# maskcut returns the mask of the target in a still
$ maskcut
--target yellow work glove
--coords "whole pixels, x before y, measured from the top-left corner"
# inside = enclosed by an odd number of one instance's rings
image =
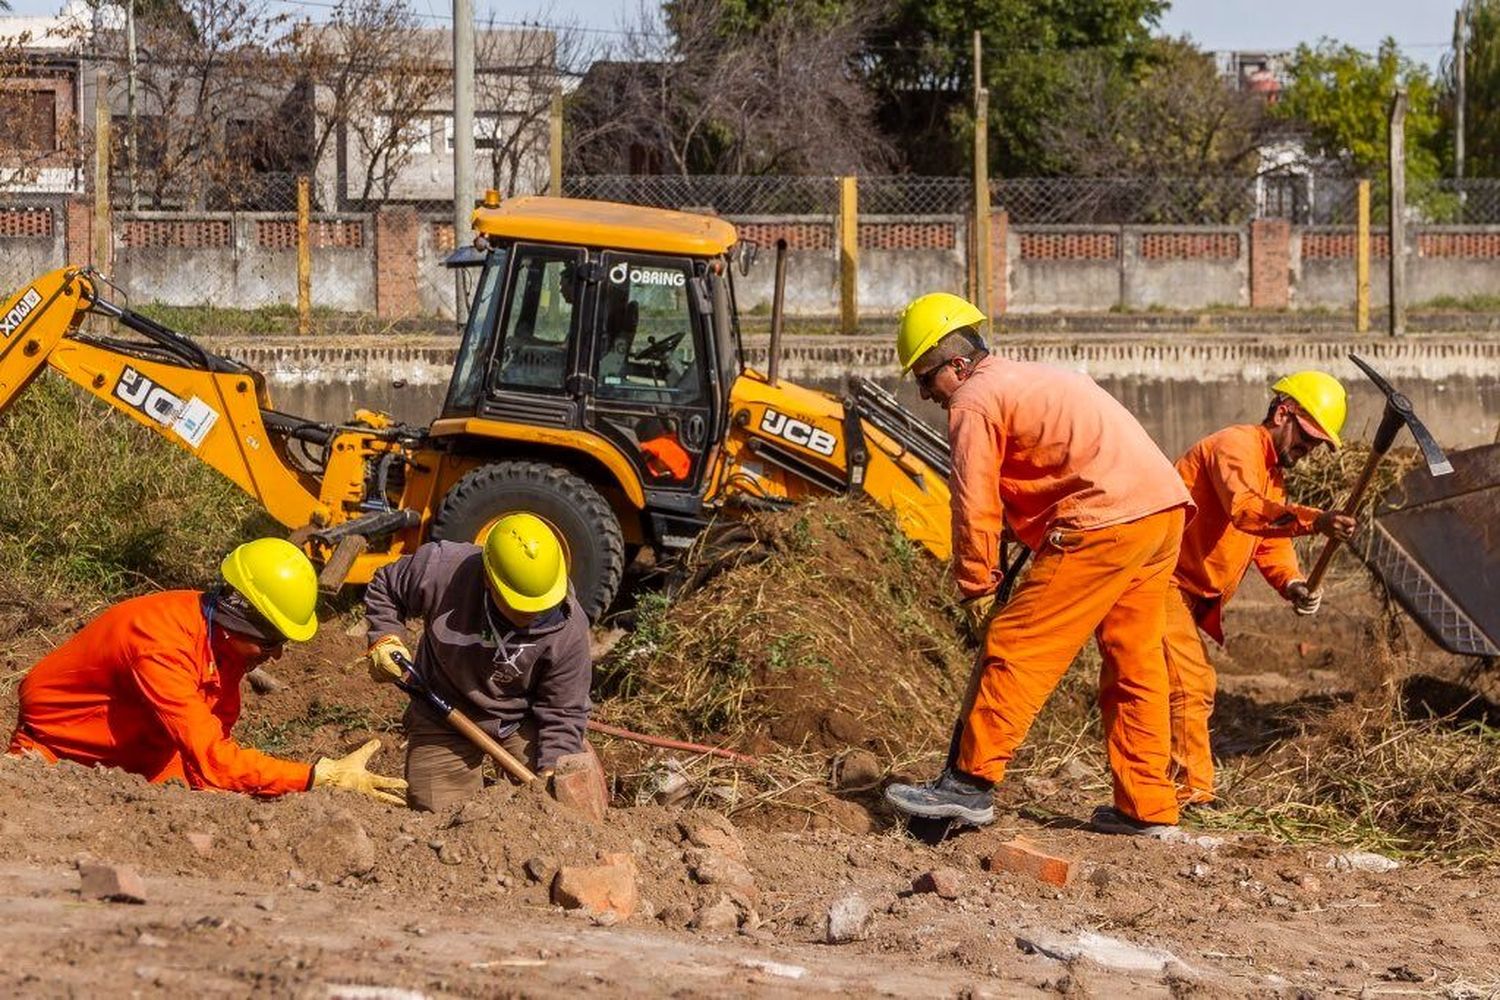
[[[367,762],[380,748],[380,739],[372,739],[357,750],[342,758],[320,758],[313,768],[313,787],[331,787],[355,791],[388,804],[403,806],[407,803],[405,798],[390,792],[405,792],[407,785],[406,780],[372,773],[367,770]]]
[[[961,603],[969,628],[976,639],[983,641],[987,632],[989,622],[994,612],[996,599],[994,593],[986,593],[965,600]]]
[[[400,638],[394,635],[387,635],[376,641],[367,652],[369,677],[377,683],[393,683],[403,676],[405,669],[395,661],[398,655],[408,662],[412,661],[412,655]]]

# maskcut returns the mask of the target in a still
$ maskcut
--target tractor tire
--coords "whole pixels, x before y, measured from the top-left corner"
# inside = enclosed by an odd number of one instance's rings
[[[569,560],[570,577],[577,598],[592,622],[597,620],[613,602],[621,581],[625,560],[621,526],[613,510],[593,486],[573,472],[541,462],[507,461],[484,466],[465,475],[445,495],[432,522],[431,538],[478,543],[495,518],[507,513],[526,510],[546,520],[562,537]]]

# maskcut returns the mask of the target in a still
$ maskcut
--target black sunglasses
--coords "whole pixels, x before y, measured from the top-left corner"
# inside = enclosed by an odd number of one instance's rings
[[[914,373],[914,377],[917,384],[921,389],[930,392],[933,382],[941,371],[946,367],[951,367],[957,370],[957,363],[964,359],[958,358],[952,358],[937,365],[923,373]]]

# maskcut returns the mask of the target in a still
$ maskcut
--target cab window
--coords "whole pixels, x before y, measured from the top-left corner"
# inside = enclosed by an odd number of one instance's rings
[[[691,263],[679,259],[606,254],[599,294],[595,325],[596,390],[599,397],[685,405],[702,402],[703,380],[700,363],[701,351],[695,333],[688,280],[691,274]]]
[[[575,316],[577,252],[559,249],[521,247],[516,249],[514,274],[500,332],[493,383],[500,388],[561,388],[569,368],[569,349]]]

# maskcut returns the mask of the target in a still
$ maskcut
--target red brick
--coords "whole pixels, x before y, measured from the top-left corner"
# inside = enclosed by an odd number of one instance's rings
[[[1140,240],[1140,256],[1147,260],[1237,260],[1240,252],[1240,239],[1237,233],[1196,233],[1148,232],[1142,234]]]
[[[133,868],[124,865],[86,864],[78,865],[80,880],[80,898],[86,900],[98,899],[114,902],[144,904],[147,897],[143,880]]]
[[[948,868],[941,868],[926,872],[914,880],[912,888],[913,893],[932,893],[947,901],[957,899],[961,892],[962,878],[958,872]]]
[[[552,779],[551,793],[558,802],[576,811],[595,822],[603,822],[608,808],[608,789],[602,766],[592,748],[586,745],[584,752],[563,756],[558,759]]]
[[[754,242],[763,249],[773,249],[777,240],[783,238],[787,240],[789,250],[828,250],[834,247],[834,230],[830,223],[793,223],[748,222],[735,224],[741,239]]]
[[[1257,309],[1286,309],[1290,303],[1290,223],[1285,220],[1258,220],[1251,223],[1250,248],[1250,306]]]
[[[376,312],[381,319],[399,319],[415,313],[418,308],[417,257],[418,222],[414,207],[405,205],[393,205],[377,209],[375,220]]]
[[[999,845],[984,864],[991,872],[1009,872],[1028,876],[1048,884],[1061,887],[1070,884],[1076,867],[1070,859],[1047,854],[1025,838],[1017,838]]]
[[[69,198],[66,207],[65,229],[66,259],[68,264],[79,266],[92,263],[93,246],[92,241],[92,203],[90,199],[82,197]]]
[[[625,862],[595,866],[565,866],[558,871],[551,886],[551,901],[567,909],[582,909],[595,914],[613,913],[620,920],[628,919],[637,910],[638,896],[633,865]]]

